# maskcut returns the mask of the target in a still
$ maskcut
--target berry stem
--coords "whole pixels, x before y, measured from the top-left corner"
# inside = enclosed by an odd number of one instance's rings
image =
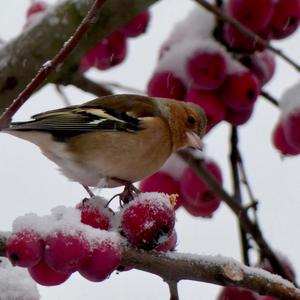
[[[234,196],[233,196],[238,203],[242,205],[243,203],[240,184],[241,182],[239,171],[239,165],[241,161],[241,159],[238,147],[238,134],[237,127],[233,125],[231,132],[231,151],[230,156],[231,168],[232,180],[233,182]],[[244,229],[242,225],[240,219],[239,221],[239,227],[242,250],[242,252],[243,260],[246,265],[251,265],[250,262],[248,250],[250,249],[249,241],[247,236],[247,232]],[[247,210],[246,213],[247,215]]]
[[[4,128],[8,125],[11,120],[13,116],[19,109],[29,98],[42,84],[56,67],[63,63],[80,41],[89,28],[95,23],[95,19],[106,0],[95,0],[93,4],[87,14],[82,21],[78,27],[75,32],[59,51],[53,59],[43,64],[33,79],[17,97],[8,108],[0,117],[0,129]]]
[[[62,86],[58,84],[56,84],[55,87],[57,92],[60,96],[62,101],[65,106],[69,106],[71,105],[71,101],[68,98],[63,90]]]
[[[279,107],[279,101],[274,97],[264,90],[261,90],[260,95],[261,93],[261,97],[262,96],[271,103],[276,106]]]
[[[173,280],[167,281],[169,280],[165,280],[167,283],[169,287],[170,296],[170,300],[179,300],[178,287],[178,282]]]
[[[259,44],[270,50],[278,56],[280,57],[299,72],[300,72],[300,65],[288,56],[281,50],[273,46],[267,41],[263,39],[245,26],[235,19],[224,13],[216,6],[212,4],[205,0],[194,0],[200,5],[207,10],[212,13],[218,18],[232,25],[245,35],[252,38]]]

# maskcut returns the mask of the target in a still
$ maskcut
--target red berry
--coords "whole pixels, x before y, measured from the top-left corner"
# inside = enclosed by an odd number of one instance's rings
[[[253,111],[253,107],[251,107],[245,110],[237,110],[230,107],[226,107],[224,120],[231,124],[232,125],[236,126],[244,124],[251,118]]]
[[[167,173],[163,171],[159,171],[154,174],[141,181],[140,186],[140,190],[143,192],[158,192],[168,194],[176,194],[180,196],[176,198],[176,203],[174,208],[176,209],[180,206],[181,202],[180,191],[179,182]]]
[[[191,55],[187,60],[186,66],[188,74],[189,74],[192,80],[194,85],[199,88],[205,90],[215,90],[221,85],[225,78],[226,72],[226,64],[224,56],[220,53],[206,52],[199,50]]]
[[[265,84],[270,81],[270,80],[273,76],[275,71],[275,60],[274,56],[270,51],[266,50],[258,53],[254,53],[254,54],[250,56],[246,56],[241,59],[241,61],[257,78],[261,86]]]
[[[140,248],[149,250],[155,248],[158,244],[160,239],[164,236],[169,236],[174,228],[175,218],[174,210],[168,202],[167,197],[162,194],[154,193],[145,193],[140,195],[128,205],[124,207],[121,222],[122,232],[131,244]]]
[[[123,26],[119,29],[122,34],[126,37],[136,37],[144,33],[145,33],[149,23],[150,18],[150,14],[149,11],[144,11],[146,12],[141,13],[135,17],[125,25]]]
[[[90,226],[104,230],[108,230],[110,226],[109,211],[102,202],[101,202],[99,198],[97,202],[97,199],[86,199],[76,207],[81,211],[81,222],[84,224],[90,225]]]
[[[244,25],[249,28],[257,32],[267,26],[271,19],[273,12],[274,8],[274,4],[273,0],[255,0],[257,1],[249,0],[229,0],[228,5],[228,11],[231,16],[235,18]]]
[[[245,72],[235,73],[227,76],[224,83],[221,88],[220,93],[221,98],[224,100],[225,104],[232,108],[236,110],[248,110],[253,107],[253,105],[257,99],[260,92],[259,84],[257,78],[249,71],[243,71]]]
[[[45,2],[41,1],[34,1],[29,7],[27,10],[26,15],[27,19],[28,19],[34,15],[42,12],[46,11],[47,7],[47,4]]]
[[[218,296],[218,300],[257,300],[258,294],[255,293],[250,290],[240,288],[230,287],[224,287],[220,295]]]
[[[173,230],[172,234],[165,240],[158,245],[154,250],[157,251],[164,252],[173,251],[175,249],[177,242],[177,234],[175,230]]]
[[[242,33],[235,27],[229,24],[225,24],[223,28],[222,36],[225,43],[230,49],[236,52],[251,53],[255,51],[260,51],[264,50],[264,46],[260,44],[254,39],[245,35]],[[265,29],[257,34],[266,40],[270,40],[271,36],[271,32],[270,29]]]
[[[70,274],[62,273],[55,271],[47,265],[47,263],[43,260],[36,265],[28,269],[28,271],[31,276],[38,284],[46,286],[53,286],[58,285],[66,281],[70,276]]]
[[[91,67],[95,67],[101,70],[105,70],[111,67],[119,64],[125,59],[126,55],[126,39],[120,32],[116,31],[111,33],[108,37],[104,39],[93,48],[87,52],[81,61],[80,68],[81,71],[86,71]]]
[[[35,265],[42,259],[44,251],[44,243],[41,237],[37,232],[30,230],[24,230],[15,233],[9,238],[7,242],[6,249],[7,256],[13,265],[24,267],[31,267]]]
[[[276,126],[273,132],[272,138],[273,144],[277,150],[278,149],[283,155],[296,155],[300,153],[300,150],[295,149],[294,147],[288,144],[283,128],[282,124],[280,121]]]
[[[113,242],[109,239],[105,239],[100,241],[94,241],[91,253],[89,257],[84,264],[80,267],[79,272],[82,276],[91,281],[97,282],[102,281],[108,277],[119,265],[121,261],[121,252],[119,244]]]
[[[215,125],[224,119],[225,111],[225,107],[223,102],[218,95],[212,92],[201,91],[198,89],[193,88],[189,89],[185,98],[186,101],[195,103],[196,104],[200,106],[205,111],[207,119],[207,131],[208,131]]]
[[[163,71],[154,74],[148,84],[147,91],[149,96],[156,97],[168,98],[180,100],[184,99],[186,91],[186,89],[182,81],[174,74],[170,71]]]
[[[62,231],[58,231],[48,236],[45,242],[46,243],[45,254],[45,260],[47,264],[57,272],[66,273],[71,273],[77,271],[85,261],[89,254],[89,244],[81,232],[77,232],[72,234]]]
[[[275,2],[274,11],[271,22],[270,27],[272,31],[272,37],[274,38],[281,39],[286,37],[292,34],[298,27],[300,20],[300,0],[279,0]]]
[[[282,123],[284,134],[285,137],[288,144],[293,148],[298,151],[300,150],[300,133],[299,129],[300,123],[300,111],[295,110],[295,111],[289,114],[283,119],[282,118]]]
[[[220,203],[220,199],[213,193],[202,179],[189,167],[188,167],[182,175],[180,182],[181,189],[183,202],[183,205],[192,215],[206,217],[211,216],[214,211],[219,207]],[[205,161],[204,165],[214,176],[219,183],[222,183],[222,177],[221,172],[219,168],[214,162],[210,161]]]

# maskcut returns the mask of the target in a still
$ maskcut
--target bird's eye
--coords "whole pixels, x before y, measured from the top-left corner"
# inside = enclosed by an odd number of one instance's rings
[[[193,125],[194,125],[196,121],[194,117],[192,116],[188,116],[187,120],[188,124]]]

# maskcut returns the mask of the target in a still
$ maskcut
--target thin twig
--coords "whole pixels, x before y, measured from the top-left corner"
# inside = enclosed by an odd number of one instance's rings
[[[281,50],[273,46],[267,41],[263,39],[248,28],[235,19],[224,13],[219,8],[205,0],[195,0],[195,1],[207,10],[214,14],[215,15],[220,19],[232,25],[245,35],[255,40],[255,42],[267,48],[273,52],[278,56],[280,57],[293,67],[299,72],[300,72],[300,65],[293,60],[288,56]]]
[[[77,74],[69,81],[62,84],[66,85],[71,84],[82,90],[93,94],[100,97],[103,96],[113,94],[112,88],[115,88],[123,90],[132,93],[145,95],[145,92],[136,88],[131,87],[121,84],[113,82],[107,82],[103,81],[99,82],[96,82],[88,78],[81,74]]]
[[[100,97],[113,94],[113,91],[110,89],[105,85],[95,82],[81,74],[76,74],[71,80],[70,82],[63,83],[66,85],[71,84],[84,91],[95,95],[99,97]]]
[[[143,95],[147,94],[145,92],[139,89],[132,87],[127,86],[122,84],[111,82],[101,82],[102,85],[103,83],[103,85],[119,89],[126,91],[135,93]]]
[[[18,96],[12,103],[6,111],[1,115],[0,120],[0,129],[4,128],[8,125],[11,120],[13,116],[18,110],[28,99],[34,92],[45,80],[54,69],[64,62],[64,61],[77,45],[89,28],[94,24],[96,19],[99,12],[106,0],[95,0],[93,4],[85,17],[78,27],[75,32],[71,37],[64,45],[53,59],[43,64],[43,65],[39,70],[36,76],[32,80]]]
[[[292,280],[288,275],[284,269],[281,263],[272,249],[265,239],[260,228],[258,224],[253,222],[249,218],[247,214],[245,209],[220,185],[212,174],[202,165],[202,161],[199,159],[194,157],[190,152],[184,151],[180,151],[179,154],[182,158],[184,160],[191,166],[198,176],[200,176],[203,180],[210,188],[213,192],[221,198],[231,209],[236,215],[239,219],[244,230],[251,235],[253,239],[257,244],[264,255],[270,262],[276,273],[287,279]]]
[[[274,105],[278,107],[279,105],[279,101],[274,97],[264,90],[261,90],[260,94],[267,100]]]
[[[55,86],[56,90],[60,96],[64,105],[66,106],[70,106],[71,104],[70,100],[68,98],[59,84],[56,84]]]
[[[170,300],[179,300],[178,287],[178,282],[173,280],[167,281],[169,280],[165,280],[169,287],[170,296]]]
[[[243,205],[240,182],[240,177],[238,165],[239,165],[239,161],[238,138],[238,133],[237,129],[234,125],[232,128],[231,139],[231,151],[230,155],[231,167],[231,171],[233,180],[234,196],[235,200],[242,206]],[[239,222],[239,227],[242,249],[242,254],[244,263],[249,266],[250,264],[249,254],[248,252],[250,247],[247,235],[247,233],[244,229],[240,221]]]

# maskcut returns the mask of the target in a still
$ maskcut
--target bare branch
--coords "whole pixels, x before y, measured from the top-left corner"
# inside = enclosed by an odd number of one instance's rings
[[[166,281],[169,287],[170,295],[170,300],[179,300],[178,287],[178,283],[179,282],[171,280],[173,281]]]
[[[238,166],[239,158],[238,159],[239,154],[238,147],[238,134],[237,129],[236,127],[232,127],[231,140],[231,151],[230,155],[231,167],[231,173],[233,182],[234,196],[235,200],[242,205],[242,197],[240,183],[240,178]],[[239,222],[239,228],[242,247],[242,254],[244,263],[249,266],[250,262],[248,253],[249,247],[250,249],[247,233],[244,229],[240,221]],[[247,215],[247,210],[246,213]]]
[[[281,50],[273,46],[267,41],[263,39],[248,28],[235,19],[224,13],[216,6],[210,3],[206,0],[195,0],[195,1],[207,10],[214,14],[215,15],[221,20],[230,24],[237,28],[240,32],[249,37],[255,40],[255,42],[267,48],[280,57],[299,72],[300,72],[300,65],[298,64],[288,56]]]

